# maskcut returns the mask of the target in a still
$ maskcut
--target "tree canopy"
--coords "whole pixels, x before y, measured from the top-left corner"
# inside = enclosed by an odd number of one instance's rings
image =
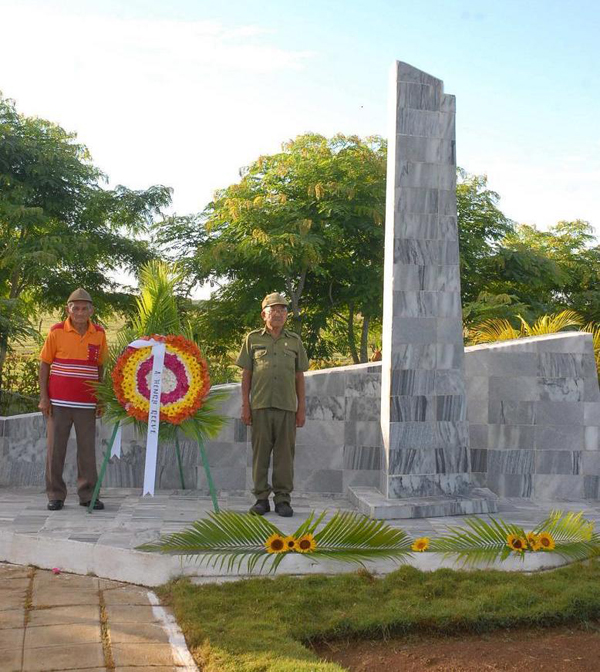
[[[217,287],[210,300],[199,304],[197,327],[205,335],[207,347],[220,358],[236,346],[243,330],[261,325],[257,307],[263,295],[273,290],[284,291],[291,297],[295,329],[301,330],[311,358],[328,358],[334,353],[348,354],[355,362],[367,360],[369,340],[378,340],[382,310],[386,148],[383,139],[337,135],[330,139],[311,133],[284,144],[280,153],[260,157],[241,172],[241,181],[216,192],[214,199],[199,216],[176,217],[157,225],[157,239],[173,258],[184,261],[190,286],[208,281]],[[500,195],[489,188],[486,175],[471,175],[459,168],[457,194],[462,296],[465,322],[472,326],[492,318],[515,319],[520,315],[532,320],[543,314],[568,309],[576,310],[587,320],[599,319],[600,295],[598,290],[599,250],[588,222],[561,222],[543,233],[531,225],[520,225],[507,218],[499,207]]]
[[[64,304],[70,292],[77,286],[84,286],[92,293],[99,308],[125,304],[127,295],[120,293],[113,273],[123,269],[133,271],[153,255],[149,247],[140,237],[154,218],[171,200],[170,190],[159,185],[142,191],[134,191],[122,186],[111,189],[106,188],[107,177],[94,165],[86,147],[76,141],[76,135],[49,121],[19,114],[13,101],[0,95],[0,299],[4,319],[0,321],[0,372],[9,338],[19,335],[26,326],[22,315],[36,307],[53,308]]]
[[[195,303],[178,298],[207,354],[222,364],[239,344],[243,331],[261,325],[259,303],[267,292],[282,291],[291,299],[291,327],[301,332],[311,358],[330,362],[336,354],[349,357],[355,362],[368,360],[368,345],[379,344],[382,314],[386,144],[382,138],[338,135],[328,138],[311,132],[285,143],[278,153],[260,156],[240,173],[240,180],[216,192],[212,201],[197,215],[164,217],[163,211],[171,202],[171,190],[160,185],[137,191],[121,186],[109,190],[106,176],[93,162],[87,148],[73,135],[52,122],[19,114],[13,101],[0,96],[0,374],[9,341],[30,335],[28,317],[37,309],[61,306],[74,286],[86,286],[100,308],[131,308],[131,298],[114,279],[122,269],[134,272],[151,258],[163,255],[179,263],[182,293],[207,282],[216,288],[210,300]],[[566,309],[576,311],[587,321],[600,321],[600,250],[591,225],[584,221],[562,221],[545,231],[509,220],[499,208],[500,196],[489,188],[485,175],[471,175],[458,169],[457,195],[463,313],[469,328],[494,317],[518,323],[518,314],[527,320]],[[145,239],[152,232],[156,248]]]
[[[292,327],[302,331],[312,357],[319,353],[319,332],[336,315],[346,322],[350,350],[357,347],[353,341],[354,315],[369,319],[380,314],[382,290],[382,259],[385,192],[385,144],[382,139],[337,135],[331,139],[308,133],[283,145],[281,153],[260,157],[243,171],[239,182],[217,192],[214,199],[199,217],[174,218],[157,229],[158,239],[175,258],[184,257],[187,270],[194,282],[210,281],[221,285],[204,309],[208,328],[218,328],[220,342],[238,342],[240,328],[258,325],[260,300],[269,291],[284,291],[291,300]]]

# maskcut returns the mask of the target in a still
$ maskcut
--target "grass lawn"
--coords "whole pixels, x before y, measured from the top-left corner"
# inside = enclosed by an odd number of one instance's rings
[[[158,590],[162,600],[172,607],[194,657],[205,672],[276,672],[331,672],[343,669],[336,664],[321,661],[309,646],[310,642],[340,639],[376,639],[407,634],[415,635],[479,633],[496,629],[585,623],[600,618],[600,561],[575,564],[555,571],[529,575],[491,571],[464,572],[451,570],[423,573],[411,567],[403,567],[384,578],[375,579],[366,571],[332,577],[325,576],[260,578],[219,585],[194,586],[187,580],[173,581]]]

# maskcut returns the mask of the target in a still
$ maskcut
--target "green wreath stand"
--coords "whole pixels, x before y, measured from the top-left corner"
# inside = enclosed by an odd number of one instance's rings
[[[113,427],[112,434],[106,451],[103,459],[100,471],[93,494],[87,509],[87,513],[93,513],[94,506],[98,498],[101,487],[117,433],[119,425],[118,421]],[[210,469],[203,438],[200,432],[196,432],[196,440],[198,445],[203,467],[205,472],[214,510],[217,514],[220,511],[217,499],[216,492]],[[181,484],[181,489],[186,490],[178,436],[176,434],[175,441],[175,449]]]

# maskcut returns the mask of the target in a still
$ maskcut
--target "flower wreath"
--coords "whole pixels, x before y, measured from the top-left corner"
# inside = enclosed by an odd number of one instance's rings
[[[144,336],[143,341],[152,339],[166,343],[166,350],[162,375],[160,420],[171,424],[178,425],[188,418],[194,416],[201,407],[210,388],[210,382],[207,365],[198,347],[192,342],[181,336],[166,336],[153,335],[152,337]],[[113,388],[118,401],[128,414],[140,421],[147,422],[149,410],[150,388],[153,363],[152,346],[139,348],[127,347],[117,360],[112,373]]]

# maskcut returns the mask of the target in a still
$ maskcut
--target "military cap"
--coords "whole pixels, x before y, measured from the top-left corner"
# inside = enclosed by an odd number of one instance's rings
[[[274,305],[281,305],[288,306],[288,302],[286,298],[281,294],[277,292],[269,294],[263,299],[262,304],[262,309]]]
[[[85,301],[93,303],[92,299],[90,295],[87,291],[82,288],[78,288],[71,293],[67,301],[69,303],[75,301]]]

